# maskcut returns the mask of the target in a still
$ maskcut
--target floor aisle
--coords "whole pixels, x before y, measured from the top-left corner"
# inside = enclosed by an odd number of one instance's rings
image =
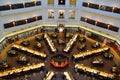
[[[68,53],[63,52],[63,47],[64,49],[65,45],[61,45],[57,43],[57,39],[51,38],[55,44],[55,46],[58,50],[58,52],[56,53],[51,53],[47,46],[45,41],[43,39],[41,42],[43,46],[41,49],[37,50],[37,51],[41,52],[45,52],[46,53],[48,57],[44,60],[43,61],[40,59],[34,57],[28,56],[26,55],[29,58],[31,63],[35,63],[41,61],[41,62],[45,62],[45,68],[49,71],[53,71],[57,72],[56,77],[57,75],[57,80],[62,80],[58,74],[65,71],[69,71],[73,77],[77,80],[99,80],[94,78],[95,77],[88,76],[84,74],[79,74],[74,71],[74,65],[75,65],[72,59],[72,55],[76,53],[80,52],[77,48],[78,44],[79,45],[81,44],[77,41],[70,52]],[[51,67],[50,60],[53,55],[55,55],[56,54],[63,54],[67,56],[68,58],[69,56],[69,65],[65,68],[61,69],[55,68],[52,66]],[[42,80],[44,75],[46,74],[40,71],[37,72],[35,72],[27,74],[21,76],[13,77],[5,79],[2,80]],[[99,56],[94,56],[102,59],[103,59],[104,63],[104,66],[102,67],[95,67],[98,69],[103,71],[108,72],[110,73],[111,71],[111,67],[116,64],[114,62],[113,60],[108,60],[103,57],[103,55],[97,55]],[[83,64],[87,66],[89,66],[93,68],[94,67],[91,63],[94,58],[95,57],[89,57],[89,58],[82,60],[78,61],[78,62]],[[7,56],[7,60],[13,67],[17,67],[21,66],[17,64],[16,61],[16,60],[18,57],[12,57],[14,58],[8,57]],[[30,40],[30,46],[28,48],[36,50],[34,47],[36,43],[36,39],[35,41],[33,36],[32,38],[27,39]],[[89,50],[93,49],[91,47],[91,45],[94,43],[89,40],[86,41],[88,42],[85,42],[87,46],[87,49]],[[62,33],[58,33],[58,37],[59,35],[58,39],[62,39],[65,40],[63,35],[65,34]],[[26,54],[19,52],[19,56],[21,55],[25,55]],[[65,39],[67,40],[65,42],[69,41],[69,39]],[[16,43],[19,44],[19,43],[20,42]]]

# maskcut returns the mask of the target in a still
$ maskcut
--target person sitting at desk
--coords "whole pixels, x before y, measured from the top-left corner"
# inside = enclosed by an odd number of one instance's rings
[[[58,44],[65,44],[65,41],[61,39],[58,39]]]
[[[25,56],[19,56],[18,60],[17,61],[18,63],[23,64],[27,64],[29,61],[29,59]]]
[[[43,40],[43,36],[37,36],[36,35],[35,40],[39,42],[39,41]]]
[[[2,61],[0,64],[0,71],[5,70],[9,68],[10,68],[10,66],[7,61]]]
[[[103,65],[104,63],[102,59],[100,58],[94,58],[94,60],[92,62],[93,65],[96,66]]]
[[[29,46],[30,44],[30,42],[28,41],[22,41],[21,44],[23,46]]]
[[[113,73],[120,74],[120,68],[117,67],[117,65],[114,65],[111,69],[112,74]]]
[[[82,42],[86,42],[86,38],[85,37],[81,37],[79,40],[79,42],[84,43]]]
[[[84,44],[81,45],[76,48],[81,51],[84,51],[86,49],[86,45]]]
[[[93,44],[92,47],[93,48],[100,48],[100,44],[101,43],[97,42]]]
[[[9,56],[16,56],[17,55],[17,51],[12,49],[8,51],[7,54]]]
[[[52,33],[51,36],[53,38],[57,38],[57,34],[56,33]]]
[[[102,55],[106,58],[109,59],[113,59],[114,57],[114,55],[110,52],[106,52]]]
[[[40,49],[41,47],[42,49],[42,44],[39,42],[38,41],[36,47]]]

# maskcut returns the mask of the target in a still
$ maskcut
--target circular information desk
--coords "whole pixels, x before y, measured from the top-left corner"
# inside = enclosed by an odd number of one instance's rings
[[[66,67],[69,63],[69,61],[68,57],[62,54],[58,54],[56,55],[51,57],[51,62],[50,60],[51,65],[57,68],[62,68]]]

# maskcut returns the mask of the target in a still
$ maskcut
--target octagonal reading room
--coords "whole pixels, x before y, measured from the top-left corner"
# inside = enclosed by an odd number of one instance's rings
[[[1,0],[0,3],[0,80],[120,80],[120,4],[120,0]]]

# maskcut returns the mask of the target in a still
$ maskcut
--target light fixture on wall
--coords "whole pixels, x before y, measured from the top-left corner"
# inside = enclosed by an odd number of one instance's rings
[[[36,1],[34,1],[35,7],[36,5]]]
[[[115,7],[114,5],[112,8],[112,13],[114,11]]]
[[[87,18],[85,18],[85,22],[87,22]]]
[[[108,28],[106,29],[109,29],[111,25],[112,24],[108,24]]]
[[[35,15],[36,21],[38,19],[37,15],[36,17]]]
[[[11,4],[9,4],[10,9],[12,9],[11,6]]]
[[[63,24],[59,24],[58,29],[59,32],[63,32],[64,30],[64,25]]]
[[[88,3],[88,7],[90,5],[89,1]]]
[[[63,0],[59,1],[62,3],[63,3]]]
[[[12,22],[15,27],[15,21],[12,21]]]
[[[65,5],[65,0],[59,0],[58,4],[61,5]]]
[[[27,24],[27,19],[25,20],[26,22]]]
[[[96,26],[98,22],[96,20],[95,24]]]
[[[25,8],[25,3],[23,3],[23,7]]]

